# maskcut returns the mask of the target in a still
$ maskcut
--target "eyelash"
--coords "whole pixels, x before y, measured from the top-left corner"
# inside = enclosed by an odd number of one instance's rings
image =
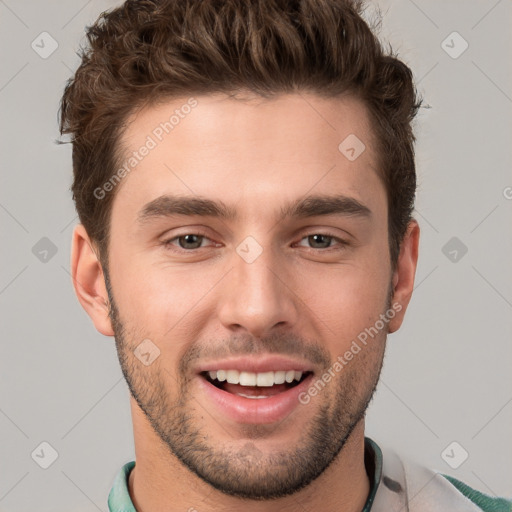
[[[205,233],[199,232],[190,232],[175,236],[162,242],[166,249],[174,252],[183,253],[193,253],[204,247],[192,249],[186,249],[176,246],[171,242],[177,241],[181,238],[190,235],[199,236],[209,240],[209,238]],[[351,244],[345,240],[342,239],[331,233],[325,232],[313,232],[301,238],[300,241],[304,240],[311,236],[319,235],[330,238],[334,241],[338,242],[338,248],[326,247],[328,248],[315,248],[309,247],[310,250],[315,251],[327,252],[334,251],[340,251]]]

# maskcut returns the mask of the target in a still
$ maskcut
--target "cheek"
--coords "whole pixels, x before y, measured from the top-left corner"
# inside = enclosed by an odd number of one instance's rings
[[[318,326],[324,333],[326,337],[332,339],[333,350],[339,352],[363,331],[374,324],[386,307],[387,294],[389,285],[388,273],[383,272],[382,266],[372,273],[371,266],[351,264],[333,268],[325,269],[302,280],[304,284],[299,296],[303,297],[308,310],[314,313],[311,317],[318,321]],[[310,286],[313,281],[316,286]]]
[[[149,337],[153,336],[158,340],[180,340],[184,330],[190,336],[198,326],[198,317],[208,304],[207,298],[209,293],[222,276],[222,268],[213,266],[200,272],[191,270],[191,267],[167,265],[161,262],[156,263],[142,259],[128,258],[124,259],[118,258],[116,268],[112,270],[112,279],[116,302],[126,323],[144,331],[145,335]]]

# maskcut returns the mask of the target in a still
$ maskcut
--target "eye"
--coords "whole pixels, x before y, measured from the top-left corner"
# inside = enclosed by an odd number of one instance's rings
[[[188,233],[167,240],[163,242],[165,246],[171,249],[175,247],[179,247],[179,249],[188,250],[192,250],[197,249],[203,246],[203,241],[209,240],[206,236],[196,233]]]
[[[312,249],[330,249],[334,240],[336,242],[340,249],[349,244],[345,241],[333,235],[326,233],[315,233],[305,237],[300,241],[306,240],[310,244]]]

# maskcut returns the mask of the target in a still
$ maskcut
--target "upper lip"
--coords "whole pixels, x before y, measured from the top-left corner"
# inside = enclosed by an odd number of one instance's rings
[[[309,371],[313,371],[311,364],[304,361],[276,355],[267,355],[258,357],[254,356],[234,357],[210,361],[202,363],[197,366],[197,373],[220,370],[234,370],[258,373],[273,371],[288,370],[293,370],[305,372]]]

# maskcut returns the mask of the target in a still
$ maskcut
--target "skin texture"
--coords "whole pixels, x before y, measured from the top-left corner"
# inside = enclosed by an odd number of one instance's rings
[[[196,96],[198,104],[116,187],[111,220],[107,280],[94,245],[80,224],[73,235],[72,272],[76,294],[101,334],[115,336],[120,362],[130,388],[137,465],[130,475],[130,493],[138,511],[183,510],[276,510],[361,510],[370,489],[364,465],[364,414],[380,375],[387,334],[399,329],[412,293],[418,254],[419,226],[411,220],[394,273],[389,258],[386,191],[377,173],[378,162],[367,112],[362,102],[348,96],[326,100],[310,94],[286,94],[270,100],[248,96],[241,100],[220,95]],[[297,406],[284,420],[264,425],[241,424],[223,416],[202,391],[195,370],[198,364],[231,355],[284,354],[307,362],[318,379],[363,331],[373,325],[393,305],[400,310],[309,404]],[[237,212],[233,220],[207,216],[159,216],[139,223],[138,216],[146,204],[164,194],[206,198],[225,203]],[[345,195],[368,207],[370,215],[319,215],[307,218],[279,218],[279,210],[288,202],[314,195]],[[121,143],[128,154],[143,145],[155,128],[188,100],[183,97],[141,110],[132,116]],[[367,147],[355,161],[348,160],[337,147],[349,134],[355,134]],[[147,338],[161,351],[151,366],[144,366],[135,356],[134,349]],[[235,249],[249,236],[256,240],[263,252],[249,264]],[[203,239],[178,239],[188,234],[201,234]]]

